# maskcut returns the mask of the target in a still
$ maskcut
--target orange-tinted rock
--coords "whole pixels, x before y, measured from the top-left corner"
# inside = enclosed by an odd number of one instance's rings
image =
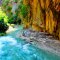
[[[36,24],[32,24],[33,28],[33,29],[38,30],[42,29],[40,28],[42,24],[44,26],[42,27],[46,29],[43,30],[45,30],[49,33],[53,35],[55,35],[59,37],[60,40],[60,26],[59,28],[60,24],[60,0],[28,0],[30,5],[30,16],[32,20],[33,21],[31,22]],[[27,0],[25,0],[25,1],[26,1]],[[40,26],[40,27],[39,28],[39,26]],[[57,31],[58,31],[58,32],[57,33]]]

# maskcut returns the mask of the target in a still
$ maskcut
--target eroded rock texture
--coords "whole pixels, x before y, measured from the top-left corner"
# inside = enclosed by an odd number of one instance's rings
[[[43,28],[43,31],[45,31],[53,35],[58,37],[60,40],[60,0],[23,0],[24,2],[24,4],[29,4],[30,8],[30,19],[32,19],[33,23],[32,25],[37,25],[34,27],[36,30],[36,26],[39,26]],[[38,29],[39,31],[39,28]]]

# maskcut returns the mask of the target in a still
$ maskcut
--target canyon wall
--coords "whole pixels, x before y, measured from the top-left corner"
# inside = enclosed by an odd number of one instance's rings
[[[30,19],[32,21],[33,24],[32,25],[36,25],[35,28],[36,29],[36,26],[38,27],[38,26],[40,26],[40,28],[42,27],[44,32],[46,31],[46,32],[48,32],[49,34],[53,35],[58,38],[60,39],[60,0],[23,0],[24,1],[24,4],[29,4],[30,7]],[[40,29],[38,28],[38,29]],[[32,20],[31,19],[32,19]]]

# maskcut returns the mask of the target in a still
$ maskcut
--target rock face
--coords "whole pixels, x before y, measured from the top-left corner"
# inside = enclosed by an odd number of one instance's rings
[[[48,33],[53,35],[59,38],[60,40],[60,16],[59,18],[60,14],[60,0],[23,0],[24,4],[28,4],[30,7],[30,20],[32,20],[32,25],[36,25],[44,29],[42,30],[48,32]],[[33,27],[33,29],[34,29],[34,28]],[[39,29],[39,28],[38,27],[38,29]]]
[[[25,5],[28,5],[30,8],[29,8],[30,9],[28,14],[28,17],[27,20],[25,19],[24,20],[29,21],[26,23],[24,21],[23,23],[25,23],[26,26],[25,27],[28,28],[30,25],[32,26],[33,30],[36,30],[36,31],[44,31],[44,32],[48,32],[49,34],[51,34],[57,37],[58,38],[60,39],[60,0],[23,0],[23,2]],[[7,15],[11,16],[8,13],[10,13],[11,7],[12,4],[7,5],[6,8],[4,7],[4,9],[3,10],[7,8],[9,8],[6,10]],[[20,13],[18,15],[21,18]],[[20,3],[18,3],[18,6]],[[16,9],[16,7],[15,8]],[[28,23],[28,22],[30,22]],[[15,5],[14,6],[15,6]],[[10,6],[10,7],[9,7]],[[13,9],[14,10],[14,9]],[[20,10],[19,11],[20,11]],[[23,19],[22,20],[23,20]]]

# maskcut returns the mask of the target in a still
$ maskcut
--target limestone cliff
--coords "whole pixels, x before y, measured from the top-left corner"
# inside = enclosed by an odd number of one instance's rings
[[[30,20],[32,21],[32,25],[33,25],[37,25],[34,27],[36,28],[36,26],[39,27],[37,26],[41,26],[37,29],[39,30],[40,27],[44,29],[42,30],[45,31],[53,35],[58,37],[60,40],[60,0],[23,0],[24,4],[28,4],[30,7]]]

